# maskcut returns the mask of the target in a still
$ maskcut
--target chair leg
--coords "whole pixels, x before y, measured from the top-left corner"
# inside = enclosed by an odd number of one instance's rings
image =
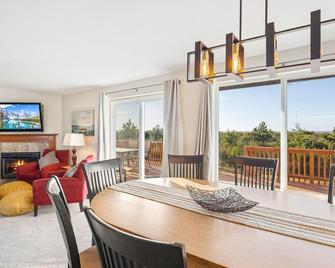
[[[34,212],[33,213],[34,217],[36,217],[38,213],[38,206],[34,206]]]
[[[81,212],[83,212],[83,202],[79,202],[80,213]]]

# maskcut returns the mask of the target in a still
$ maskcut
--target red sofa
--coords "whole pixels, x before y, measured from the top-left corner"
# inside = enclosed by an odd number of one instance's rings
[[[84,164],[93,160],[93,155],[89,155],[88,157],[81,162],[73,177],[60,177],[59,179],[68,203],[79,203],[80,211],[83,211],[83,202],[87,195],[87,189],[84,174],[84,170],[83,166]],[[41,178],[43,179],[33,180],[33,198],[34,212],[34,216],[37,216],[38,211],[38,207],[42,205],[51,205],[51,202],[47,194],[46,189],[46,185],[49,179],[50,178]]]
[[[67,169],[61,166],[68,166],[69,160],[69,150],[56,150],[55,152],[56,156],[60,163],[50,165],[45,167],[40,170],[38,162],[34,162],[23,165],[17,167],[16,172],[16,176],[17,180],[25,181],[31,184],[34,180],[42,178],[48,178],[52,176],[52,175],[63,176]],[[48,153],[53,150],[45,149],[42,154],[42,157]]]

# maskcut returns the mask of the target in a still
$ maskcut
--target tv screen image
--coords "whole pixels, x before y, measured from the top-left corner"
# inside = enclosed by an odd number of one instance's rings
[[[43,131],[43,126],[41,112],[41,103],[0,103],[0,131]]]

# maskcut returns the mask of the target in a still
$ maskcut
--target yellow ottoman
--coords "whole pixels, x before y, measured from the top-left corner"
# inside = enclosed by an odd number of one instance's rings
[[[32,186],[29,184],[25,182],[21,181],[15,181],[13,182],[3,184],[5,185],[0,186],[0,199],[1,199],[8,194],[16,191],[25,190],[31,190],[32,192]]]
[[[8,194],[3,198],[0,201],[0,214],[4,216],[13,216],[26,214],[32,211],[33,210],[32,197],[33,197],[32,190],[22,190],[14,192]]]

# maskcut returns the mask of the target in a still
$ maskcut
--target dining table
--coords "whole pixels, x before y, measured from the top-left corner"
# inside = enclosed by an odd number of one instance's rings
[[[98,217],[115,227],[127,232],[146,238],[167,242],[177,242],[185,245],[188,267],[247,267],[252,268],[273,267],[335,267],[335,247],[290,236],[214,217],[155,200],[120,191],[112,188],[107,188],[95,196],[90,205]],[[215,188],[225,188],[232,187],[245,198],[256,201],[262,206],[276,210],[302,215],[306,215],[316,219],[323,219],[335,222],[335,206],[324,201],[307,196],[281,191],[272,191],[235,185],[222,182],[210,182],[203,180],[189,180],[194,183]],[[153,178],[144,179],[145,183],[175,189],[186,190],[183,185],[177,183],[171,178]]]

